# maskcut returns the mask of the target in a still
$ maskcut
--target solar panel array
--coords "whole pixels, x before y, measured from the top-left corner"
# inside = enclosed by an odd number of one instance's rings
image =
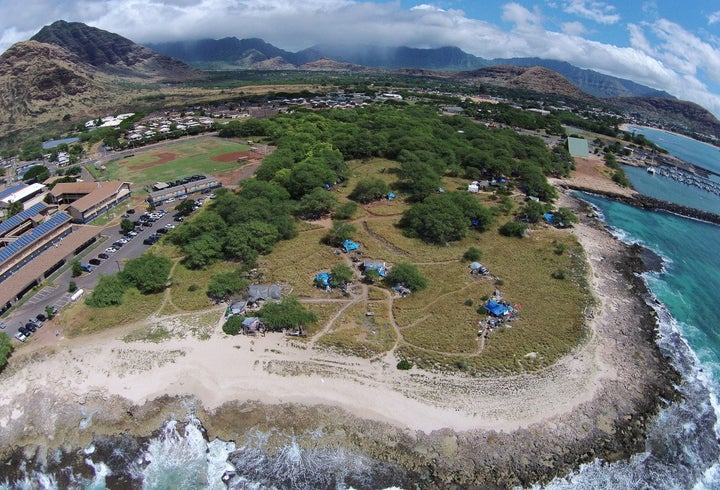
[[[71,220],[70,216],[65,213],[58,213],[58,214],[36,227],[29,233],[19,238],[4,248],[0,250],[0,264],[11,258],[19,252],[34,242],[40,237],[44,235],[63,224]]]
[[[48,207],[42,203],[38,203],[25,210],[24,210],[8,219],[0,224],[0,237],[17,226],[27,219],[32,218]]]
[[[20,183],[7,188],[4,190],[0,192],[0,200],[1,200],[5,198],[26,187],[26,184],[22,183]]]

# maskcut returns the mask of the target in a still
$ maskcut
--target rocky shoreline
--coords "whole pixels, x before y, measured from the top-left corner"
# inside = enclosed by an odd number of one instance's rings
[[[74,458],[83,461],[83,449],[92,444],[100,458],[104,447],[108,466],[129,464],[120,456],[112,460],[112,448],[119,444],[140,450],[144,441],[156,436],[168,419],[185,420],[195,416],[202,423],[208,439],[219,438],[241,444],[258,429],[272,434],[267,452],[286,444],[290,436],[302,447],[343,448],[373,460],[373,484],[429,488],[504,488],[548,482],[598,458],[608,462],[623,460],[643,450],[648,426],[664,405],[678,398],[679,375],[656,346],[657,318],[649,304],[650,295],[638,273],[645,269],[641,247],[629,247],[608,236],[603,224],[591,217],[584,202],[563,195],[564,203],[581,215],[580,231],[594,274],[595,289],[598,294],[597,314],[607,314],[612,321],[601,323],[588,342],[601,341],[614,375],[603,381],[593,399],[562,415],[549,414],[546,420],[512,431],[477,429],[465,431],[442,429],[427,433],[359,417],[337,407],[326,405],[304,405],[289,403],[229,402],[207,411],[198,399],[188,396],[164,396],[136,406],[125,398],[100,392],[62,395],[38,388],[19,393],[26,411],[3,421],[0,442],[4,464],[0,469],[0,480],[23,478],[20,461],[33,461],[42,469],[60,468]],[[135,487],[139,482],[115,472],[108,479],[108,487]],[[607,287],[615,291],[612,305],[607,300]],[[356,488],[365,488],[362,481],[352,481]],[[604,244],[591,245],[601,236]],[[1,378],[8,378],[13,372],[4,372]],[[93,468],[84,468],[90,477]]]

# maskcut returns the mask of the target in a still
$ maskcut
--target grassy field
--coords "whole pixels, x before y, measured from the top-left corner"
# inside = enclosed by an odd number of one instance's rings
[[[195,174],[212,174],[226,172],[238,168],[241,164],[234,160],[227,162],[213,161],[214,157],[230,153],[247,151],[249,147],[234,141],[217,138],[204,138],[182,142],[173,143],[149,150],[139,150],[135,156],[114,161],[106,164],[106,171],[101,173],[98,177],[133,182],[137,188],[160,181],[168,181]]]
[[[162,302],[163,294],[141,295],[136,289],[132,288],[125,293],[123,304],[119,306],[103,308],[92,308],[86,305],[82,299],[75,304],[62,310],[58,323],[59,328],[63,330],[64,334],[70,337],[97,332],[114,327],[139,321],[145,319],[159,308]]]

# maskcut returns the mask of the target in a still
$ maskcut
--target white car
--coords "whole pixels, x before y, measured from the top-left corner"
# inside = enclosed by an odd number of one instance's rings
[[[122,244],[127,244],[128,242],[129,241],[125,238],[121,238],[117,240],[119,241],[118,242]]]
[[[18,341],[23,342],[25,342],[27,338],[27,337],[20,332],[15,333],[15,337]]]
[[[175,198],[168,198],[166,201],[166,203],[171,203],[175,201]]]
[[[169,223],[165,225],[165,228],[169,229],[173,229],[177,226],[171,223]]]
[[[117,249],[113,247],[109,247],[105,249],[105,252],[111,254],[117,252]]]

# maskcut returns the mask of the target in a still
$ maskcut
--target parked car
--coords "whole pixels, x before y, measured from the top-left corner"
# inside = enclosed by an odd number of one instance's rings
[[[123,246],[123,243],[118,241],[117,241],[112,244],[112,249],[113,247],[116,251],[119,249]]]
[[[100,253],[98,256],[99,259],[103,259],[104,260],[109,258],[109,255],[105,253]]]
[[[82,262],[80,266],[82,270],[88,273],[90,273],[93,271],[93,267],[91,265],[83,263]]]
[[[89,260],[89,264],[96,266],[100,265],[102,262],[101,260],[97,258],[94,258]]]
[[[25,342],[27,338],[27,336],[26,336],[20,332],[15,333],[15,337],[18,341],[23,342]]]
[[[26,337],[29,337],[32,333],[33,332],[24,326],[22,326],[18,329],[20,333]]]
[[[105,252],[109,254],[113,254],[113,253],[117,252],[117,249],[112,247],[109,247],[105,249]]]
[[[4,322],[0,322],[0,329],[5,329],[7,326]]]
[[[36,320],[42,324],[43,323],[47,320],[46,314],[40,313],[36,315]]]
[[[159,234],[164,234],[170,231],[168,228],[161,228],[156,232]]]
[[[136,213],[135,209],[128,209],[126,212],[126,213],[131,215]]]
[[[26,323],[24,328],[29,331],[31,332],[35,332],[37,329],[37,325],[31,322],[27,322],[29,323]]]
[[[169,223],[165,225],[165,228],[172,229],[173,229],[177,226],[176,225],[172,223]]]
[[[178,222],[182,222],[184,221],[184,217],[182,216],[176,216],[174,219],[174,221]]]

